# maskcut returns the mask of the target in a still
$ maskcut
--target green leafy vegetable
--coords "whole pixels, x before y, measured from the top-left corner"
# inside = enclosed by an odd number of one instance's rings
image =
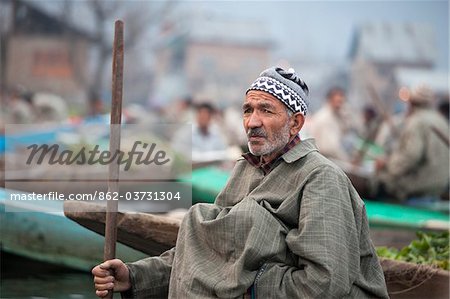
[[[381,247],[377,247],[377,255],[385,258],[421,264],[435,265],[446,270],[450,270],[449,253],[449,232],[435,233],[425,233],[420,231],[416,233],[418,239],[413,241],[408,245],[400,250],[393,248]]]

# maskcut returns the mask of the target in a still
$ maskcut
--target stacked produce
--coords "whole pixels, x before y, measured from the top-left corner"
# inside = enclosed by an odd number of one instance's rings
[[[421,264],[436,266],[445,270],[450,270],[449,255],[449,232],[435,233],[416,232],[418,239],[413,241],[407,246],[400,250],[393,248],[381,247],[377,247],[377,253],[379,257]]]

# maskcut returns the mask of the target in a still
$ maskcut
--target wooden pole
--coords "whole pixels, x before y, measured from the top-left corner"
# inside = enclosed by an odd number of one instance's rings
[[[112,154],[120,150],[120,129],[122,109],[123,72],[124,53],[123,30],[124,25],[120,19],[115,22],[115,31],[113,47],[112,78],[112,100],[110,126],[110,153]],[[116,254],[117,226],[118,201],[110,200],[107,203],[105,230],[104,261],[114,259]],[[113,161],[109,166],[108,193],[112,199],[115,193],[119,191],[119,163]],[[113,293],[111,290],[106,298],[113,298]]]
[[[380,98],[377,92],[373,86],[369,83],[368,82],[367,87],[367,88],[374,103],[377,110],[377,112],[381,114],[383,119],[386,121],[390,128],[393,136],[397,137],[399,134],[398,130],[393,121],[391,115],[390,115],[386,106],[382,100]]]

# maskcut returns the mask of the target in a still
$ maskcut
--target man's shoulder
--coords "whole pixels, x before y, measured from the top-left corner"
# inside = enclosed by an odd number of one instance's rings
[[[293,168],[295,172],[300,172],[306,175],[312,174],[316,174],[331,175],[338,177],[347,178],[346,174],[345,174],[341,168],[332,161],[327,158],[318,151],[309,151],[305,156],[300,159],[296,161]]]
[[[342,176],[346,176],[342,169],[336,164],[332,161],[325,157],[325,156],[318,152],[311,152],[307,157],[308,159],[305,164],[309,164],[311,167],[317,171],[330,172],[337,175]]]
[[[418,111],[414,113],[407,119],[405,128],[411,130],[416,130],[419,128],[427,130],[431,128],[431,124],[435,127],[438,126],[444,128],[448,128],[448,124],[444,118],[437,112],[433,110],[429,109],[424,109]]]

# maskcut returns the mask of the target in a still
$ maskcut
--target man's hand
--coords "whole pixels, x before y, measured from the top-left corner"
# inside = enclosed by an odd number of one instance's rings
[[[129,272],[128,268],[120,259],[115,259],[106,261],[92,269],[92,273],[94,276],[94,282],[96,291],[96,295],[101,298],[105,297],[108,293],[108,290],[113,290],[117,292],[122,292],[127,290],[131,288],[131,285],[129,277]]]

